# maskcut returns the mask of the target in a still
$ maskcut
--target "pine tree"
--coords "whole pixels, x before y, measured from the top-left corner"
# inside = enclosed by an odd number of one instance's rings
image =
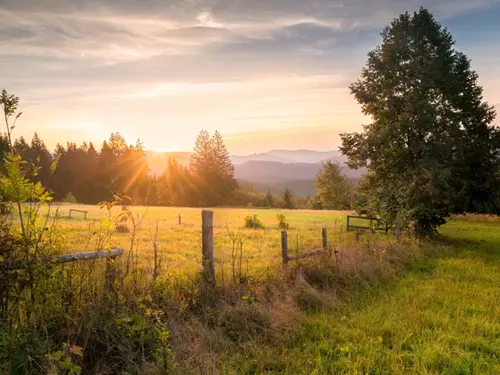
[[[211,140],[211,145],[213,150],[213,154],[215,165],[215,185],[217,188],[216,199],[217,199],[215,203],[219,205],[228,201],[232,191],[238,187],[234,175],[234,166],[232,163],[229,153],[219,132],[216,130]]]
[[[289,188],[285,188],[283,195],[284,207],[284,208],[289,209],[294,209],[295,207],[295,203],[292,194],[291,190]]]
[[[477,82],[478,76],[470,67],[470,61],[465,55],[453,48],[454,41],[449,32],[441,26],[425,8],[417,12],[403,14],[382,31],[382,44],[368,54],[368,61],[359,80],[349,87],[362,108],[363,112],[372,117],[372,123],[364,127],[363,133],[342,134],[342,152],[348,156],[350,167],[367,167],[368,172],[363,183],[371,210],[390,222],[413,223],[416,235],[433,234],[449,214],[485,210],[498,213],[497,201],[500,141],[499,130],[492,125],[495,115],[494,109],[482,100],[482,89]]]
[[[231,161],[226,147],[220,134],[216,131],[211,139],[207,130],[202,130],[198,136],[195,143],[194,151],[190,159],[190,169],[194,185],[196,188],[193,193],[198,205],[207,206],[214,206],[223,204],[230,200],[230,195],[237,186],[234,176],[234,167]]]

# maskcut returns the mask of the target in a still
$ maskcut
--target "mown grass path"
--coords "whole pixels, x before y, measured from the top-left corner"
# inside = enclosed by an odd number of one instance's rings
[[[228,373],[332,374],[500,374],[500,223],[476,222],[454,219],[442,229],[442,234],[452,245],[452,249],[421,261],[411,266],[400,279],[381,286],[370,288],[344,304],[337,313],[324,313],[312,315],[304,330],[285,348],[255,348],[247,353],[246,359],[235,358],[239,363],[231,364]]]

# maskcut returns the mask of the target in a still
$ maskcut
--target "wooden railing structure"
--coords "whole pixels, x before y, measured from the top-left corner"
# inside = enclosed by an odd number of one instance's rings
[[[27,267],[30,263],[35,263],[46,262],[60,264],[73,262],[80,261],[90,261],[103,258],[113,261],[118,257],[124,255],[124,250],[120,248],[116,248],[109,250],[101,250],[94,252],[88,252],[65,254],[36,258],[30,261],[21,261],[23,260],[12,262],[1,262],[0,267],[14,270],[17,269],[23,269]]]
[[[362,230],[383,231],[388,232],[388,226],[386,222],[381,219],[373,217],[356,216],[352,216],[348,215],[347,218],[347,231],[356,230]],[[364,220],[369,221],[369,225],[364,226],[360,225],[352,225],[352,219],[360,219]]]
[[[88,211],[84,210],[73,209],[69,209],[69,213],[68,217],[71,218],[72,218],[72,213],[75,212],[83,213],[84,215],[84,220],[88,219],[87,218]]]
[[[281,231],[281,240],[282,258],[283,268],[286,272],[288,269],[288,262],[303,259],[315,256],[328,254],[328,248],[327,229],[322,227],[322,249],[306,253],[301,254],[294,256],[288,256],[288,238],[287,231]]]

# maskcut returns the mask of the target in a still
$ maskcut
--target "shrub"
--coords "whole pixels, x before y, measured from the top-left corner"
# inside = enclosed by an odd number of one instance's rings
[[[249,215],[245,217],[245,223],[244,227],[247,228],[254,228],[254,217],[250,215]],[[255,215],[255,228],[262,229],[264,228],[264,224],[262,222],[259,218],[259,217]]]
[[[332,309],[333,305],[332,299],[326,294],[319,291],[308,285],[300,285],[295,292],[294,297],[295,301],[300,309],[305,312],[311,312],[328,311]]]
[[[116,229],[117,232],[122,233],[129,233],[130,231],[129,227],[124,223],[120,223],[122,224],[118,224],[115,229]]]
[[[63,200],[66,203],[71,203],[76,204],[77,202],[76,197],[72,194],[74,193],[68,192]]]
[[[276,215],[276,217],[278,221],[278,225],[280,230],[288,230],[289,228],[289,224],[286,218],[283,214],[280,213]]]

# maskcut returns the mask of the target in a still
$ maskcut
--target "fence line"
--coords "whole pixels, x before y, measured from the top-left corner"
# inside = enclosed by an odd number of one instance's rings
[[[21,261],[9,262],[7,261],[0,263],[0,267],[14,270],[17,269],[24,269],[30,264],[34,263],[47,262],[61,263],[61,264],[79,261],[86,261],[99,259],[104,258],[114,259],[124,254],[124,250],[120,248],[108,250],[102,250],[94,252],[85,252],[79,253],[63,254],[45,257],[41,257],[37,259],[33,259],[32,261]]]
[[[87,218],[88,211],[84,210],[73,209],[69,209],[69,213],[68,217],[71,218],[72,218],[72,212],[75,212],[84,213],[84,220],[88,219]]]
[[[288,265],[289,261],[300,260],[298,259],[303,259],[319,255],[328,254],[328,248],[327,229],[322,227],[322,249],[294,256],[288,256],[288,236],[287,231],[282,231],[281,234],[282,261],[284,270],[287,271],[288,269]]]

